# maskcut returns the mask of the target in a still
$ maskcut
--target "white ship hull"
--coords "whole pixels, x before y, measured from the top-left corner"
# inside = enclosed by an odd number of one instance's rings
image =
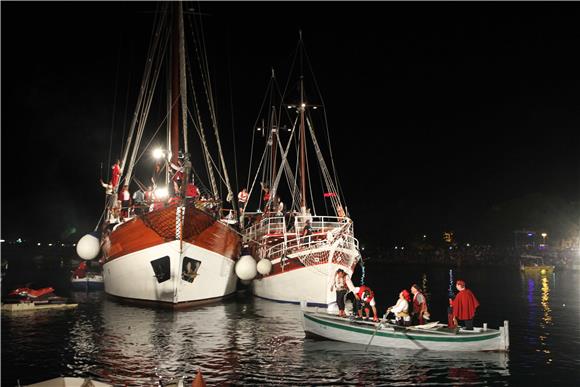
[[[336,301],[336,292],[329,290],[338,269],[343,269],[350,277],[359,257],[358,250],[338,248],[336,244],[325,244],[319,247],[308,249],[292,254],[288,254],[284,260],[285,264],[281,262],[281,258],[272,259],[273,271],[271,275],[263,276],[253,281],[253,292],[255,296],[275,301],[299,304],[304,301],[309,306],[325,307],[331,313],[338,312],[338,307]]]
[[[234,273],[234,261],[215,252],[184,242],[180,253],[180,241],[176,240],[120,256],[105,263],[103,269],[105,292],[113,296],[139,301],[146,301],[176,305],[207,302],[227,296],[235,292],[236,286],[236,277]],[[169,266],[166,278],[161,282],[151,262],[166,257]],[[189,258],[198,262],[196,273],[191,277],[184,278],[184,260]]]
[[[338,267],[348,272],[351,270],[345,267],[327,263],[322,265],[300,268],[284,273],[260,278],[253,281],[253,292],[255,296],[274,301],[298,304],[305,300],[307,305],[327,308],[330,312],[338,310],[336,302],[336,292],[330,292],[330,285]]]

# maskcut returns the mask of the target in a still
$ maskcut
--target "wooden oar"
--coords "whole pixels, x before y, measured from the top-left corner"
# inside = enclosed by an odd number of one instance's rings
[[[365,353],[373,340],[377,332],[382,326],[382,324],[381,323],[377,323],[374,331],[369,342],[365,348]]]

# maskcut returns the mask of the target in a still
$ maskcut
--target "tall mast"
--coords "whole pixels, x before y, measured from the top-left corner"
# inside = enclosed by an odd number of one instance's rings
[[[187,109],[187,97],[186,76],[185,53],[185,40],[184,31],[183,10],[180,2],[178,2],[178,17],[179,39],[179,56],[180,78],[180,93],[181,107],[182,121],[183,143],[184,152],[189,152],[188,146]]]
[[[179,53],[180,49],[179,45],[180,39],[178,16],[181,6],[179,2],[175,2],[173,9],[172,38],[171,73],[172,78],[171,87],[171,142],[170,146],[171,154],[171,162],[178,165],[179,139],[179,100],[180,80],[179,67],[180,69]]]
[[[300,105],[299,109],[300,113],[300,157],[301,197],[301,211],[304,215],[306,212],[306,173],[305,162],[306,164],[305,155],[305,113],[304,90],[304,79],[302,65],[302,47],[300,47],[300,68],[301,72],[300,81]],[[302,45],[302,33],[300,30],[300,45]]]
[[[276,109],[273,103],[272,104],[272,108],[270,120],[271,140],[272,140],[271,151],[271,159],[272,171],[270,182],[270,188],[273,189],[273,185],[276,177],[276,169],[277,147],[277,124],[276,126],[277,120]],[[271,95],[270,101],[272,102],[272,97],[274,87],[273,85],[270,91]],[[275,76],[273,68],[272,71],[272,81],[274,81]]]

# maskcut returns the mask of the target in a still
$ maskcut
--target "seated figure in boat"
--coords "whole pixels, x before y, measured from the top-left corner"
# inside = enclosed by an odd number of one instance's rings
[[[389,315],[389,313],[393,313],[396,317],[396,321],[398,325],[409,326],[411,325],[411,319],[409,309],[410,296],[408,291],[405,289],[399,293],[399,297],[396,304],[388,308],[385,317]]]
[[[365,320],[369,319],[370,310],[368,309],[372,308],[373,312],[373,321],[378,321],[377,311],[376,308],[376,304],[373,291],[367,286],[363,285],[359,287],[355,287],[353,291],[356,300],[355,305],[356,310],[356,314],[358,318],[362,318],[362,312],[364,308],[365,314]]]

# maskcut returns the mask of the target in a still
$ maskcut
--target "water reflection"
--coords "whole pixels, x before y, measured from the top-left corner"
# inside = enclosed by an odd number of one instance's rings
[[[553,361],[551,351],[548,341],[550,334],[550,328],[553,324],[552,311],[550,304],[550,278],[555,284],[555,272],[547,275],[531,274],[526,274],[525,277],[527,281],[527,298],[529,311],[528,318],[528,332],[530,332],[529,343],[535,347],[535,351],[545,355],[545,364],[550,365]],[[535,289],[538,285],[539,291]]]
[[[77,376],[91,376],[99,380],[121,385],[155,385],[161,380],[170,380],[181,377],[192,380],[199,369],[210,384],[291,385],[304,384],[306,375],[309,384],[345,384],[368,385],[380,383],[407,385],[426,383],[469,384],[483,384],[500,379],[509,374],[506,354],[470,353],[461,354],[434,352],[399,351],[371,347],[367,353],[364,346],[330,341],[315,341],[304,338],[298,306],[271,302],[250,297],[187,311],[171,311],[127,306],[105,298],[96,301],[89,296],[79,294],[80,299],[85,298],[86,304],[81,306],[70,330],[69,346],[66,367]]]
[[[486,384],[492,380],[496,383],[499,376],[509,376],[508,353],[451,353],[432,351],[420,351],[400,350],[376,347],[370,347],[367,352],[364,345],[360,345],[328,341],[318,341],[306,339],[303,344],[303,355],[310,367],[316,369],[323,378],[320,382],[335,383],[341,381],[348,384],[365,385],[380,383],[391,385],[410,385],[436,383],[442,383],[455,385],[478,384]],[[359,359],[365,359],[362,367]]]

